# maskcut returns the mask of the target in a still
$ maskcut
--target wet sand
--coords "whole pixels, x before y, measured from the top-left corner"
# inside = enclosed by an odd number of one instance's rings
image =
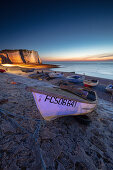
[[[73,116],[64,117],[48,122],[44,122],[40,129],[40,133],[38,135],[38,129],[40,125],[40,121],[37,121],[38,119],[43,120],[36,106],[35,102],[31,93],[25,90],[26,86],[43,86],[49,83],[56,84],[60,81],[59,79],[47,80],[43,79],[39,81],[40,80],[35,79],[27,78],[29,74],[35,74],[37,70],[32,73],[27,73],[19,71],[18,72],[12,69],[13,71],[9,70],[8,72],[4,74],[0,73],[0,100],[5,99],[9,100],[0,104],[0,118],[0,165],[1,169],[37,169],[60,170],[73,170],[77,169],[78,170],[82,169],[86,170],[109,169],[113,169],[113,105],[113,101],[111,101],[111,95],[105,91],[105,86],[110,83],[113,83],[112,80],[103,79],[99,78],[99,85],[94,89],[97,91],[98,99],[98,104],[96,110],[89,114],[88,113],[89,120],[85,121],[79,117]],[[74,73],[64,73],[65,77],[66,76]],[[89,79],[93,77],[85,77]],[[12,82],[16,82],[16,84],[10,83]],[[45,70],[45,72],[49,71],[51,70]],[[28,117],[31,119],[24,119]]]
[[[55,64],[53,65],[53,64],[24,64],[24,63],[23,64],[3,64],[0,67],[3,67],[6,68],[7,67],[7,68],[9,67],[11,68],[11,67],[13,68],[16,67],[16,68],[33,68],[33,69],[47,69],[47,68],[58,68],[60,66],[56,65]],[[7,66],[9,66],[7,67]]]

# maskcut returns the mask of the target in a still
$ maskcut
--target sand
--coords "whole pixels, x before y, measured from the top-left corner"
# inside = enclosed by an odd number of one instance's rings
[[[48,81],[44,79],[41,81],[34,79],[28,78],[28,75],[31,74],[36,73],[37,69],[32,73],[27,73],[19,71],[12,70],[14,71],[9,70],[8,72],[4,74],[0,73],[0,100],[5,99],[9,100],[0,104],[1,113],[0,116],[0,165],[1,169],[35,169],[39,170],[45,168],[49,170],[78,170],[82,169],[87,170],[95,170],[99,169],[104,170],[108,169],[109,170],[113,169],[113,106],[113,102],[109,93],[106,93],[105,88],[106,85],[113,82],[112,80],[103,79],[99,78],[100,82],[98,86],[99,87],[95,87],[98,97],[98,104],[96,110],[88,115],[89,118],[87,122],[75,116],[71,116],[59,118],[55,120],[48,122],[44,122],[40,129],[40,133],[38,135],[38,130],[36,130],[40,125],[40,121],[36,120],[43,120],[36,106],[35,102],[31,93],[25,90],[26,86],[42,86],[53,84],[58,84],[59,79],[50,80]],[[73,73],[64,73],[66,76]],[[89,79],[93,77],[85,77]],[[44,71],[50,71],[49,69]],[[15,84],[11,82],[17,82]],[[30,119],[26,119],[28,116]]]

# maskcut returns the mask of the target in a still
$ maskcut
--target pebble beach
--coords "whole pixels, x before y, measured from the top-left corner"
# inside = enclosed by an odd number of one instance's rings
[[[86,76],[86,79],[99,79],[99,85],[93,89],[97,92],[98,100],[97,108],[93,112],[88,115],[88,121],[84,121],[79,117],[75,116],[71,116],[59,118],[55,120],[49,121],[44,121],[39,112],[36,106],[33,96],[31,92],[26,91],[26,86],[36,87],[41,86],[45,86],[49,84],[57,85],[60,79],[49,80],[42,78],[40,80],[35,77],[35,79],[29,77],[32,74],[37,75],[37,69],[33,72],[28,73],[20,71],[22,69],[12,68],[8,68],[6,73],[0,73],[0,140],[0,169],[11,170],[29,169],[38,170],[44,169],[51,170],[113,170],[113,99],[111,95],[105,91],[105,87],[109,84],[113,84],[113,80]],[[47,69],[43,69],[44,74],[51,71]],[[64,73],[64,76],[70,75],[74,73]],[[38,70],[40,73],[42,70]]]

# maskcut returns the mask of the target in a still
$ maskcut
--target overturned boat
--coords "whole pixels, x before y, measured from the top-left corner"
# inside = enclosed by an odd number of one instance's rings
[[[86,76],[74,75],[70,75],[72,76],[68,76],[66,77],[67,81],[74,83],[82,83],[84,81],[85,77]]]
[[[21,71],[24,72],[28,73],[29,72],[34,72],[35,69],[23,68],[21,68]]]
[[[85,87],[94,87],[98,85],[99,81],[97,80],[84,80],[83,83]]]
[[[60,78],[64,77],[64,74],[62,73],[50,72],[49,75],[50,78]]]
[[[83,115],[92,112],[95,108],[97,104],[97,97],[95,92],[86,90],[78,90],[78,91],[74,93],[69,91],[63,87],[63,89],[62,89],[58,87],[38,87],[38,89],[28,87],[27,90],[32,92],[33,95],[37,106],[42,116],[45,120],[52,120],[57,118],[60,117],[72,115],[72,116],[79,115]]]

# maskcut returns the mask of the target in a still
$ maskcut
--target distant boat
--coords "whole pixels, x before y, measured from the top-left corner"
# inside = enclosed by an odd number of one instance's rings
[[[113,85],[111,84],[107,86],[106,87],[106,91],[107,91],[113,94]]]
[[[55,119],[59,117],[68,116],[83,115],[92,112],[95,108],[97,104],[97,97],[95,92],[84,91],[83,95],[81,90],[81,97],[79,92],[79,95],[77,95],[75,91],[75,94],[72,93],[61,89],[57,87],[38,87],[38,89],[32,88],[30,87],[26,89],[29,91],[31,91],[34,97],[37,107],[39,110],[42,116],[45,120],[51,120]],[[91,95],[93,96],[93,98],[87,97]],[[80,90],[78,91],[80,92]]]
[[[85,87],[93,87],[98,85],[99,81],[97,80],[84,80],[83,83]]]
[[[66,77],[67,81],[74,83],[82,83],[85,78],[85,76],[75,75],[71,75],[73,76],[68,76]]]
[[[3,69],[0,69],[0,73],[2,73],[7,72]]]
[[[52,78],[60,78],[64,77],[64,74],[63,73],[59,73],[51,72],[50,74],[49,72],[49,77]]]
[[[22,68],[21,71],[24,72],[28,73],[29,72],[34,72],[34,69],[24,68]]]

